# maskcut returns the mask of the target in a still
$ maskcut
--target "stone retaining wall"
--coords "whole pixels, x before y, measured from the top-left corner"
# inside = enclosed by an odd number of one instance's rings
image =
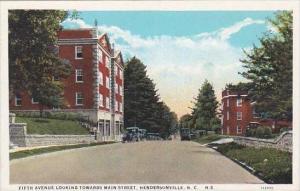
[[[88,144],[96,141],[95,138],[95,136],[91,135],[26,135],[25,140],[27,148],[28,147],[37,146],[54,145],[58,145],[77,144]]]
[[[11,123],[9,126],[9,130],[10,144],[16,145],[19,146],[25,146],[26,144],[25,137],[27,133],[26,132],[26,123]]]
[[[26,123],[11,123],[9,127],[10,137],[10,143],[19,147],[25,147],[40,146],[57,145],[78,144],[83,144],[88,143],[97,142],[94,135],[28,135],[26,131]]]
[[[250,146],[257,148],[260,148],[264,147],[269,148],[274,148],[280,150],[291,152],[292,152],[293,148],[293,146],[292,142],[293,136],[292,131],[286,131],[288,132],[283,132],[280,136],[275,139],[262,139],[250,137],[232,137],[234,138],[234,142],[241,145]]]

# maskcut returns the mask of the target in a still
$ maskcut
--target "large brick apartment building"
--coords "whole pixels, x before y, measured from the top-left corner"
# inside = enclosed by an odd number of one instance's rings
[[[115,51],[110,42],[107,34],[99,35],[97,29],[93,28],[89,29],[63,30],[58,33],[58,47],[59,57],[67,60],[71,63],[72,69],[72,73],[64,82],[64,96],[66,107],[57,111],[80,113],[85,116],[91,121],[96,124],[104,140],[120,140],[121,136],[120,131],[123,125],[123,105],[124,101],[123,94],[123,73],[124,65],[122,55],[120,51]],[[38,111],[40,105],[25,92],[21,92],[20,94],[16,95],[14,99],[10,100],[10,111]],[[48,110],[54,112],[56,109],[49,108]]]

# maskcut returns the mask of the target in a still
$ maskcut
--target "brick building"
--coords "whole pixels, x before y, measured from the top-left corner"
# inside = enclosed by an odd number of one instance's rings
[[[56,111],[73,112],[79,113],[86,117],[96,125],[104,140],[121,140],[120,130],[123,125],[123,105],[124,101],[123,94],[123,73],[124,65],[122,55],[120,51],[115,51],[111,45],[107,34],[99,35],[97,29],[77,29],[75,30],[63,30],[58,33],[58,52],[60,58],[68,60],[71,64],[72,68],[72,73],[64,82],[64,96],[66,107],[62,109],[58,109],[48,108],[47,110],[52,112]],[[39,108],[39,104],[25,92],[20,92],[14,99],[10,100],[10,111],[37,111]]]
[[[245,135],[247,127],[252,127],[256,128],[258,125],[263,126],[267,126],[271,128],[273,133],[279,133],[281,128],[285,128],[292,129],[292,122],[284,120],[276,120],[269,118],[261,118],[255,111],[255,102],[251,102],[248,97],[247,92],[235,92],[227,90],[223,90],[222,93],[221,117],[221,124],[222,128],[221,130],[222,134],[231,135]]]
[[[221,120],[222,130],[221,128],[222,134],[233,135],[244,135],[246,131],[247,126],[253,118],[251,104],[249,99],[247,93],[243,92],[233,92],[228,90],[224,90],[222,93],[222,100],[221,111],[222,115]]]

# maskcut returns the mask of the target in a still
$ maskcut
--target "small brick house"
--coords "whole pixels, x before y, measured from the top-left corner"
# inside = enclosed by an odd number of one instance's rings
[[[121,51],[115,51],[111,45],[107,34],[99,35],[97,29],[93,28],[83,29],[63,30],[58,33],[58,52],[60,58],[68,60],[71,64],[72,68],[72,72],[70,76],[64,80],[64,100],[67,106],[63,109],[51,108],[45,109],[52,112],[58,111],[79,113],[87,117],[91,121],[96,124],[104,140],[121,140],[121,134],[120,132],[123,125],[123,104],[124,106],[123,87],[124,83],[123,75],[124,65]],[[32,98],[25,92],[21,92],[10,100],[10,111],[38,111],[39,107],[39,103]]]

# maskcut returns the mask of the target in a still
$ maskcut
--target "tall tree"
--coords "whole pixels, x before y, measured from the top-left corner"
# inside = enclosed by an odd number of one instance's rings
[[[196,102],[192,112],[192,118],[194,126],[198,129],[205,129],[210,130],[217,125],[219,125],[215,123],[218,123],[217,116],[217,111],[218,104],[213,87],[206,79],[205,81],[199,90],[199,93],[196,99]]]
[[[231,84],[233,83],[226,84],[226,85],[225,89],[228,90],[235,92],[247,92],[245,93],[249,94],[251,90],[251,83],[240,82],[237,84]]]
[[[168,134],[172,119],[170,109],[162,102],[161,102],[153,81],[147,76],[147,72],[146,67],[140,60],[134,57],[129,60],[125,63],[124,78],[124,122],[126,127],[135,126],[147,129],[150,132],[155,132],[165,136]]]
[[[51,107],[61,105],[62,82],[53,80],[53,77],[61,79],[61,80],[67,77],[70,73],[70,65],[59,58],[57,52],[57,34],[61,27],[60,24],[67,16],[67,11],[49,10],[11,10],[9,13],[9,81],[10,95],[13,95],[19,91],[27,91],[41,105],[41,109],[45,106]]]
[[[179,122],[180,129],[181,128],[192,128],[192,115],[190,114],[186,114],[182,116],[181,115]]]
[[[292,120],[292,74],[293,66],[292,62],[293,58],[292,46],[293,42],[292,23],[293,18],[291,11],[281,11],[276,14],[276,18],[272,20],[269,20],[276,32],[274,33],[270,32],[264,35],[260,40],[260,46],[254,46],[251,51],[245,52],[246,58],[241,60],[244,64],[246,71],[242,73],[242,76],[249,80],[251,85],[250,91],[251,93],[251,97],[256,103],[256,111],[265,115],[264,116],[276,119],[285,119]]]

